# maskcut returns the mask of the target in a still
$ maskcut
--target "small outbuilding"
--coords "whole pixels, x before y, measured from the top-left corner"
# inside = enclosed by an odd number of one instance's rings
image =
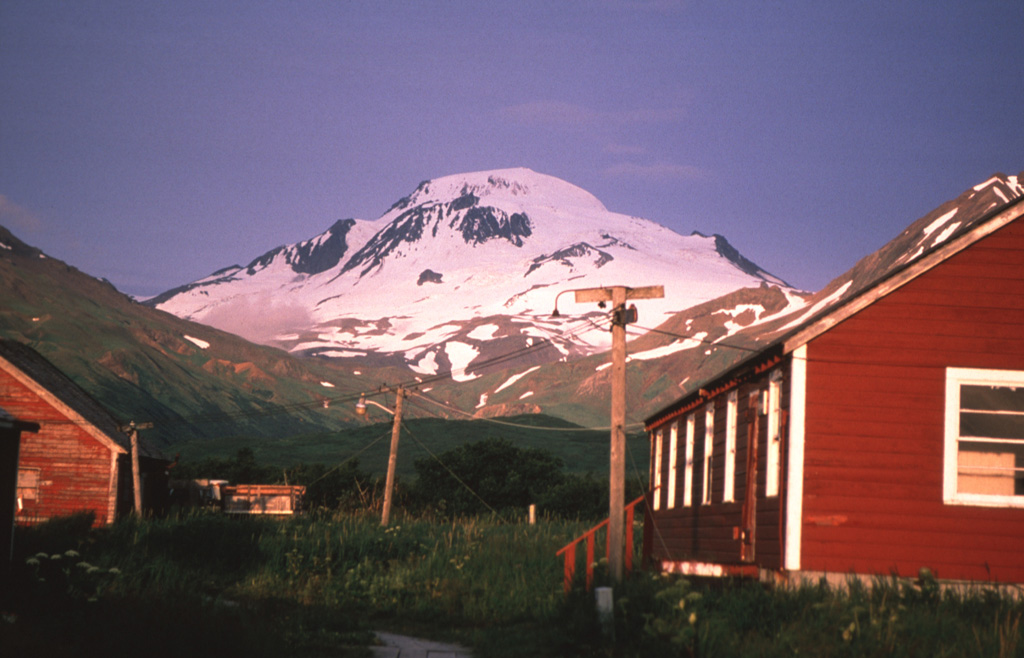
[[[261,515],[294,515],[300,513],[306,489],[304,486],[290,485],[238,484],[238,485],[220,485],[220,494],[222,499],[224,512],[230,514]]]
[[[133,509],[134,495],[130,437],[123,432],[118,422],[94,399],[40,354],[26,345],[11,340],[0,340],[0,405],[8,415],[21,420],[15,501],[15,523],[29,525],[53,518],[85,512],[94,514],[95,525],[105,525]],[[139,438],[139,460],[143,505],[148,508],[161,504],[167,497],[167,460],[144,439]]]
[[[899,236],[809,299],[792,296],[790,308],[772,315],[752,314],[747,326],[704,345],[710,366],[678,375],[688,383],[688,393],[645,420],[651,441],[650,516],[645,524],[644,557],[663,571],[707,575],[745,575],[787,580],[839,575],[914,577],[925,566],[941,580],[1024,584],[1024,178],[999,174],[915,222]]]

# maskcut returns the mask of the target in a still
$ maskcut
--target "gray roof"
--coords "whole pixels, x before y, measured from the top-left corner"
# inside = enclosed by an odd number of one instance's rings
[[[984,228],[1009,211],[1018,214],[1024,203],[1024,172],[1016,176],[997,174],[968,190],[917,220],[879,250],[863,258],[852,268],[798,305],[764,318],[716,343],[706,359],[688,377],[685,395],[645,419],[648,425],[688,404],[701,389],[745,366],[763,360],[768,354],[784,352],[797,343],[824,320],[860,303],[889,282],[897,279],[930,256],[972,233],[980,237],[986,235]]]

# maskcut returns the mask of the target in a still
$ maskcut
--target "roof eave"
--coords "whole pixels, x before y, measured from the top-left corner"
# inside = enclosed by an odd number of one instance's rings
[[[780,363],[783,354],[779,348],[780,343],[776,341],[743,361],[705,380],[700,387],[649,416],[644,422],[646,430],[684,414],[734,388],[753,377]]]

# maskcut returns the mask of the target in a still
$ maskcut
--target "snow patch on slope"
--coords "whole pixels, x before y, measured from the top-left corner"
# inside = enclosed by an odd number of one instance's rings
[[[499,329],[498,325],[490,324],[478,326],[467,335],[467,338],[484,341],[492,339]]]
[[[410,366],[412,370],[420,374],[434,375],[437,374],[439,366],[436,361],[436,355],[432,350],[423,356],[420,360]]]
[[[187,335],[183,335],[183,339],[190,341],[201,349],[207,349],[210,347],[210,343],[204,340]]]
[[[704,344],[708,334],[707,332],[701,332],[689,338],[674,341],[667,345],[639,352],[628,354],[626,358],[627,363],[635,360],[640,361],[656,359],[671,355],[680,352],[698,347]],[[611,367],[612,363],[608,362],[595,367],[595,371],[599,372]]]
[[[955,208],[938,218],[922,230],[926,238],[929,236],[939,228],[944,225],[958,212],[959,208]]]
[[[804,313],[781,328],[783,330],[792,328],[802,324],[806,320],[832,304],[843,296],[853,283],[852,280],[845,283],[835,291],[823,299],[816,303]]]
[[[445,344],[445,351],[452,366],[452,379],[457,382],[464,382],[474,380],[480,376],[466,371],[470,364],[479,354],[479,349],[471,345],[457,341],[450,341]]]
[[[507,388],[524,377],[540,368],[540,366],[534,366],[523,372],[509,377],[507,380],[494,390],[495,394]]]

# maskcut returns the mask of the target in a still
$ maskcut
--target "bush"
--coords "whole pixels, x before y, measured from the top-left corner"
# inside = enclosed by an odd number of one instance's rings
[[[506,439],[488,439],[478,442],[465,444],[440,455],[437,460],[426,458],[415,461],[415,467],[418,477],[413,494],[420,504],[441,514],[456,516],[476,514],[490,510],[501,512],[513,509],[523,509],[543,498],[548,491],[565,481],[562,461],[547,451],[534,448],[519,448]]]
[[[544,513],[565,519],[598,520],[607,517],[609,509],[608,499],[609,487],[607,478],[599,479],[591,474],[581,475],[572,474],[564,477],[562,482],[549,488],[537,503]]]
[[[370,476],[359,470],[358,460],[351,460],[338,467],[329,467],[323,464],[300,464],[286,470],[288,484],[307,486],[304,502],[306,509],[322,508],[330,510],[355,511],[367,507],[369,503],[367,497],[371,495],[372,484]]]

